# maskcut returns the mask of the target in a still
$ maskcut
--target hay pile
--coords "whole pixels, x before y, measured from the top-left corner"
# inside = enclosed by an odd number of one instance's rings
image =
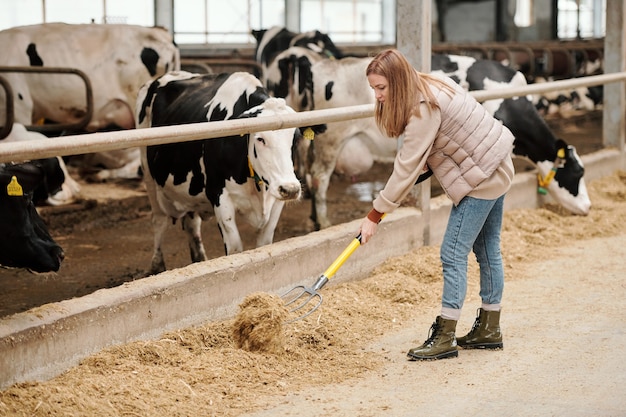
[[[282,353],[285,349],[285,336],[282,330],[289,313],[283,300],[276,295],[259,292],[248,295],[239,306],[239,312],[234,320],[232,334],[237,347],[252,352]]]

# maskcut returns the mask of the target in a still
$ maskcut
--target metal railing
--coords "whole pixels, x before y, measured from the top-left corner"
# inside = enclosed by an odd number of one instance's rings
[[[169,126],[108,132],[100,132],[83,135],[64,136],[55,138],[5,143],[0,143],[0,162],[21,162],[27,160],[58,156],[64,156],[124,149],[132,147],[156,145],[214,138],[260,131],[274,130],[371,117],[374,115],[374,104],[365,104],[356,106],[310,111],[291,114],[236,120],[216,121],[173,126]],[[470,93],[480,101],[501,98],[505,98],[585,86],[593,86],[626,80],[626,72],[622,72],[530,85],[522,87],[474,91]]]
[[[57,74],[65,74],[76,75],[82,80],[85,85],[85,99],[86,105],[84,114],[77,122],[71,123],[55,123],[36,125],[26,125],[25,127],[29,130],[40,132],[59,132],[65,130],[75,131],[80,130],[87,126],[93,116],[94,108],[93,92],[91,83],[87,75],[81,70],[72,68],[54,67],[6,66],[0,66],[0,73],[34,73]],[[7,105],[6,118],[6,123],[2,130],[9,129],[5,136],[0,135],[0,140],[10,133],[14,119],[14,110],[13,95],[11,92],[11,107]],[[7,96],[7,104],[8,102],[9,90],[5,89]]]

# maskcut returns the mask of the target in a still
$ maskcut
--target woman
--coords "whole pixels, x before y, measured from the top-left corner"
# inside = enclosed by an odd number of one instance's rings
[[[514,171],[511,155],[514,138],[510,131],[494,118],[471,96],[450,79],[417,72],[399,51],[390,48],[376,55],[366,70],[367,79],[376,96],[375,120],[381,131],[390,137],[405,136],[396,157],[393,171],[384,188],[373,202],[373,208],[361,224],[362,243],[367,243],[374,233],[382,215],[397,208],[421,175],[428,171],[433,173],[453,203],[440,253],[444,279],[441,313],[432,325],[428,339],[421,346],[408,350],[409,360],[439,359],[458,356],[457,347],[498,349],[503,347],[499,321],[504,279],[503,264],[500,249],[500,234],[502,222],[504,197],[512,182]],[[475,254],[480,267],[480,294],[482,301],[474,326],[466,336],[455,338],[456,324],[460,317],[467,289],[467,262],[471,249]]]

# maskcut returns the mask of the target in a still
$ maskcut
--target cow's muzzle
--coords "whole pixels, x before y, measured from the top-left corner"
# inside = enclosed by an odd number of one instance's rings
[[[301,193],[301,186],[299,182],[298,183],[288,184],[283,184],[278,187],[278,192],[282,200],[294,200],[299,198]]]

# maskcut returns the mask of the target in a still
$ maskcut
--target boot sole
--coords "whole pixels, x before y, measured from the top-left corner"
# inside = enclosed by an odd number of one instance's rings
[[[463,345],[457,345],[460,347],[464,349],[483,349],[496,350],[503,349],[503,343],[493,343],[489,344],[483,344]]]
[[[445,352],[438,355],[432,356],[423,356],[415,355],[410,353],[406,353],[410,361],[425,360],[435,360],[456,357],[458,357],[458,351],[454,350],[456,351]]]

